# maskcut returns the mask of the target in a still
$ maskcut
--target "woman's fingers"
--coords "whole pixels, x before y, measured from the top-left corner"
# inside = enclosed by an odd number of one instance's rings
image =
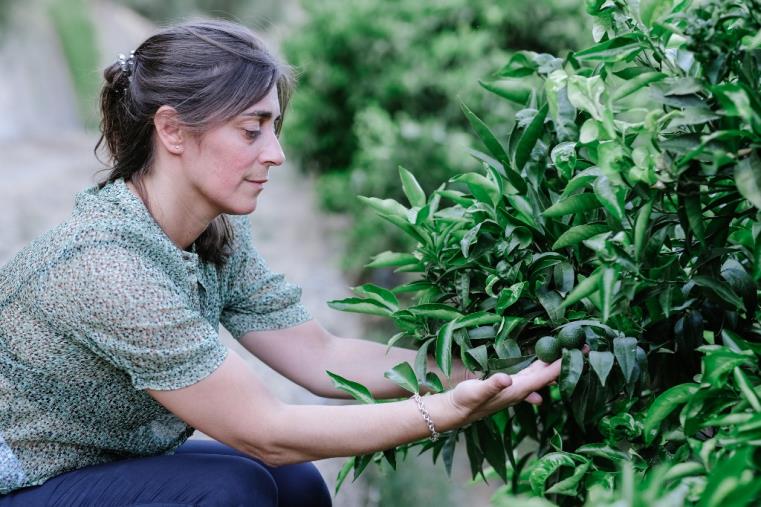
[[[549,364],[544,364],[529,370],[530,366],[514,376],[512,387],[516,395],[522,398],[534,392],[539,390],[552,382],[559,376],[561,364],[561,359]]]
[[[503,373],[497,373],[488,378],[485,383],[486,383],[490,391],[490,397],[495,396],[499,393],[504,389],[511,386],[513,383],[512,377],[510,375]]]
[[[532,392],[532,393],[528,395],[525,399],[525,401],[529,403],[534,405],[538,405],[542,403],[543,400],[540,394],[536,392]]]

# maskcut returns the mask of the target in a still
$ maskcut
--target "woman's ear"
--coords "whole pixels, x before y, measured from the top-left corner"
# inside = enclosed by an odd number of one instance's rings
[[[154,125],[156,130],[158,142],[169,152],[173,154],[178,155],[184,151],[184,147],[183,143],[184,139],[183,132],[177,111],[170,106],[164,105],[157,110],[154,116]]]

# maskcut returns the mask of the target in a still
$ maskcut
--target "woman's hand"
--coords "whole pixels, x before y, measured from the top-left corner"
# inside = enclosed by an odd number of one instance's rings
[[[480,419],[509,406],[514,405],[524,400],[533,404],[541,404],[542,398],[536,391],[556,380],[560,372],[561,359],[549,364],[538,360],[517,374],[511,376],[504,373],[497,373],[484,380],[466,380],[458,383],[454,389],[445,393],[450,397],[449,401],[460,414],[464,425]]]

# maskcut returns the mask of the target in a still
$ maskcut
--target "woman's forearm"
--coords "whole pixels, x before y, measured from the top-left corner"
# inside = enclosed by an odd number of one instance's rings
[[[354,456],[387,449],[406,443],[419,440],[431,434],[414,400],[409,399],[402,401],[364,405],[319,406],[307,405],[281,405],[277,411],[269,416],[271,420],[271,430],[266,460],[274,466],[340,456]],[[448,431],[464,423],[462,414],[452,402],[450,392],[423,397],[424,403],[438,431]]]

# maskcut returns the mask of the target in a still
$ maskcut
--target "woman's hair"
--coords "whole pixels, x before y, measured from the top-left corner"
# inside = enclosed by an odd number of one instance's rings
[[[169,27],[148,38],[136,49],[131,60],[116,62],[104,70],[105,83],[100,96],[101,118],[101,136],[95,148],[96,153],[104,142],[113,167],[101,186],[120,178],[133,183],[144,194],[140,179],[150,170],[154,155],[154,114],[163,104],[174,108],[183,127],[196,134],[202,134],[211,128],[231,119],[262,99],[276,85],[281,107],[281,118],[275,128],[279,131],[292,88],[292,75],[289,67],[277,60],[249,29],[232,22],[213,20],[185,23]],[[203,260],[223,266],[231,252],[232,230],[226,218],[222,215],[211,222],[195,242],[196,251]]]

